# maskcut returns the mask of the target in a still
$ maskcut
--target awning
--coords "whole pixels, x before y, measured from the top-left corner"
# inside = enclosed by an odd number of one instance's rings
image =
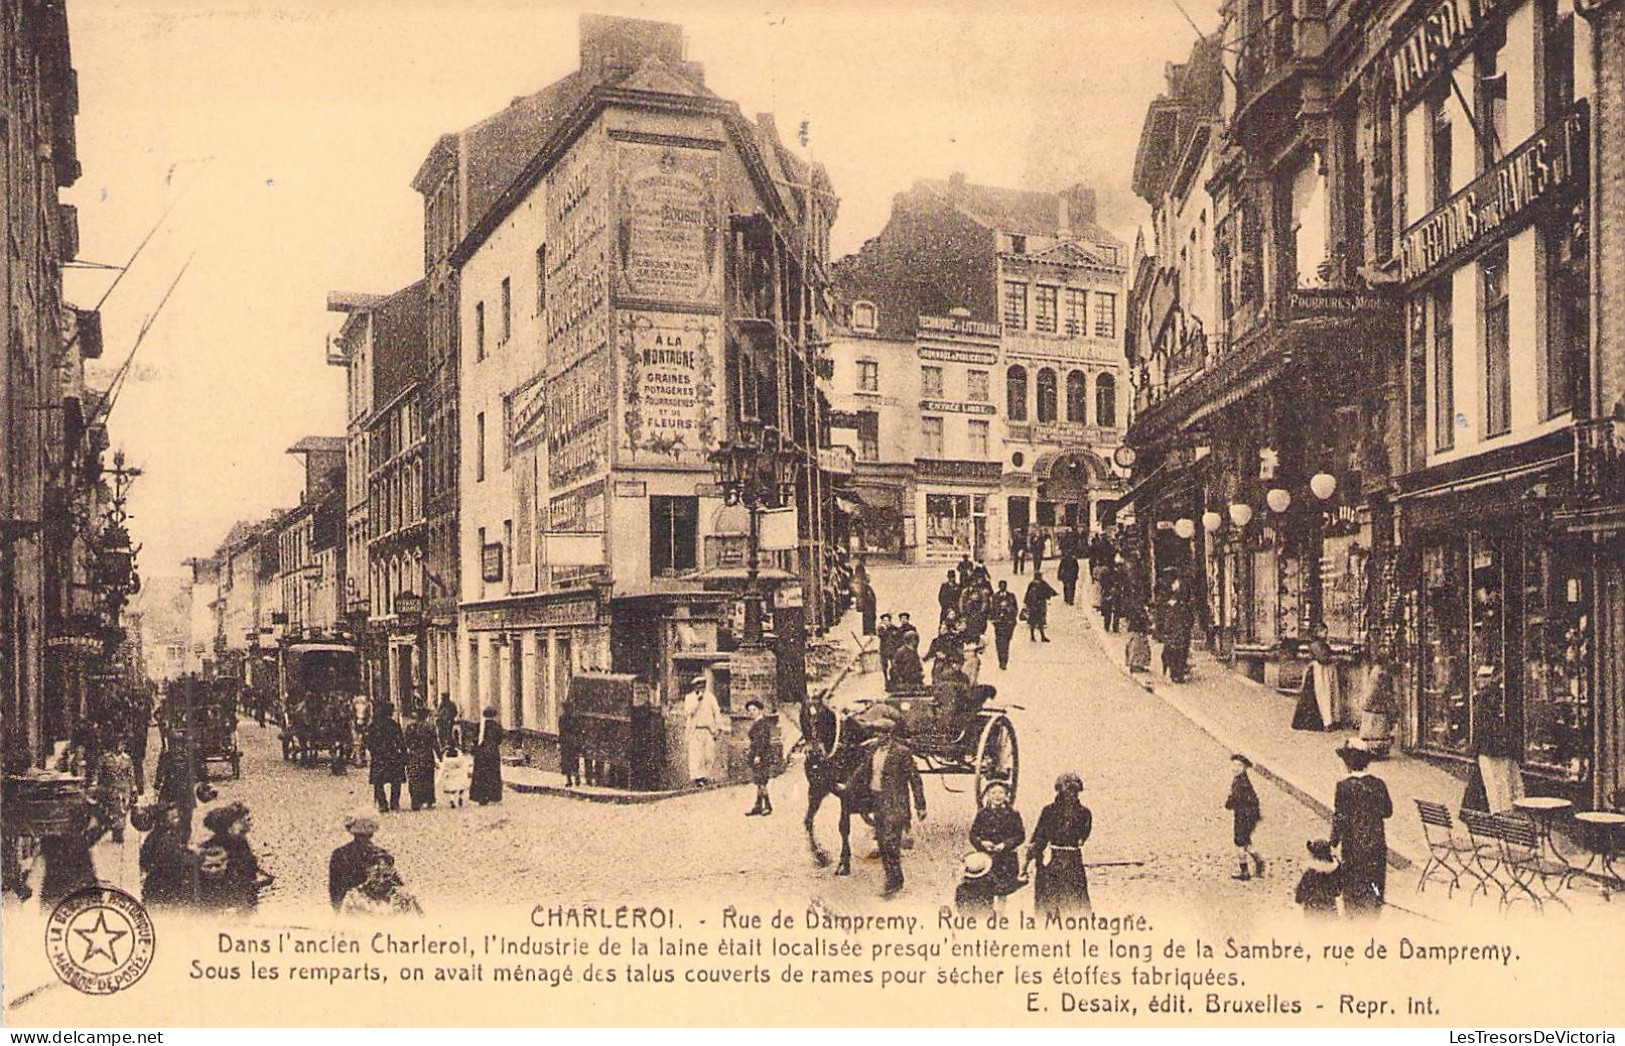
[[[1423,528],[1504,516],[1517,510],[1533,486],[1546,476],[1563,477],[1572,461],[1571,455],[1562,455],[1401,494],[1394,499],[1406,524]]]
[[[1183,493],[1197,483],[1197,462],[1187,463],[1165,462],[1118,499],[1118,509],[1134,506],[1145,507],[1160,499]]]

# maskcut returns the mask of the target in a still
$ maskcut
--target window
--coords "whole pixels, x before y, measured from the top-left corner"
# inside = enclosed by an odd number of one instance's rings
[[[476,415],[476,481],[481,482],[485,480],[486,462],[486,435],[485,414],[481,412]]]
[[[537,315],[541,315],[546,308],[547,249],[545,243],[536,249],[536,303],[535,307]]]
[[[1453,138],[1450,120],[1450,106],[1454,104],[1448,84],[1443,92],[1430,100],[1429,140],[1428,161],[1431,198],[1429,202],[1430,208],[1435,208],[1443,204],[1451,195],[1453,179]]]
[[[1097,244],[1096,249],[1100,257],[1106,264],[1113,265],[1118,264],[1119,258],[1119,251],[1117,247],[1113,245],[1103,244]]]
[[[974,458],[985,458],[989,450],[990,422],[984,420],[972,419],[968,425],[969,449],[970,456]]]
[[[943,368],[934,366],[923,366],[921,370],[921,377],[922,397],[927,398],[942,398],[944,394],[944,379]]]
[[[483,301],[475,304],[475,338],[476,360],[483,360],[486,355],[486,342],[485,307]]]
[[[1556,19],[1547,30],[1546,39],[1547,56],[1544,71],[1546,94],[1546,111],[1542,119],[1548,121],[1554,119],[1574,101],[1575,83],[1574,69],[1575,59],[1575,30],[1574,11],[1562,9],[1564,5],[1559,5]]]
[[[1057,329],[1058,297],[1059,291],[1057,287],[1040,285],[1036,288],[1035,311],[1035,330],[1047,333],[1055,333]]]
[[[1086,312],[1087,290],[1080,288],[1067,288],[1065,298],[1064,330],[1067,335],[1075,337],[1087,334]]]
[[[652,576],[670,576],[694,570],[697,563],[699,499],[694,496],[657,496],[650,496],[650,567]]]
[[[1117,423],[1117,401],[1114,375],[1101,373],[1096,382],[1096,401],[1095,424],[1102,427],[1115,427]]]
[[[1097,291],[1095,295],[1096,302],[1095,311],[1095,335],[1104,338],[1115,338],[1117,333],[1117,324],[1115,312],[1116,293]]]
[[[875,411],[862,411],[857,413],[858,453],[859,460],[875,461],[879,459],[878,447],[879,429],[879,414]]]
[[[511,337],[512,327],[511,279],[505,276],[500,283],[500,306],[501,310],[500,337],[499,344],[505,344]]]
[[[937,416],[926,416],[921,419],[921,429],[922,441],[921,456],[931,458],[942,458],[944,454],[944,418]]]
[[[1499,68],[1498,53],[1491,52],[1481,59],[1478,81],[1478,124],[1482,134],[1480,145],[1480,171],[1494,166],[1505,152],[1507,147],[1508,79],[1506,71]]]
[[[1037,411],[1036,415],[1038,423],[1053,423],[1057,420],[1058,396],[1057,379],[1055,371],[1049,368],[1042,368],[1037,375]]]
[[[1434,451],[1447,451],[1454,447],[1455,411],[1453,384],[1454,363],[1453,326],[1453,286],[1447,279],[1434,290],[1432,302],[1433,321]]]
[[[855,302],[852,307],[851,320],[852,327],[855,331],[874,332],[877,327],[877,310],[874,304],[865,301]]]
[[[1483,300],[1486,396],[1485,401],[1485,435],[1491,437],[1507,433],[1511,427],[1511,397],[1509,309],[1507,267],[1507,250],[1504,244],[1480,262]]]
[[[989,373],[984,370],[968,370],[966,377],[966,399],[973,402],[988,402],[990,398],[990,390]]]
[[[1006,281],[1003,308],[1003,322],[1006,327],[1024,330],[1027,326],[1027,305],[1028,285],[1021,281]]]
[[[1027,250],[1027,240],[1024,235],[1014,234],[1009,235],[1010,252],[1017,254],[1025,254]]]
[[[1007,417],[1010,421],[1023,422],[1028,421],[1027,396],[1027,373],[1021,365],[1012,365],[1007,372]]]
[[[1074,370],[1067,374],[1066,419],[1069,423],[1084,424],[1087,419],[1086,401],[1087,397],[1087,378],[1083,371]]]
[[[1571,230],[1553,231],[1546,234],[1549,267],[1553,276],[1547,292],[1548,326],[1545,352],[1546,363],[1545,418],[1551,418],[1569,412],[1577,401],[1583,401],[1584,397],[1577,395],[1577,379],[1584,382],[1589,344],[1590,314],[1589,266],[1584,254],[1573,241]]]
[[[858,387],[860,391],[877,392],[879,388],[878,373],[878,362],[873,360],[859,360],[858,365]]]
[[[503,554],[505,558],[510,557],[513,546],[513,520],[505,520],[503,524]],[[510,592],[512,587],[512,572],[504,570],[504,574],[509,583],[508,585]]]

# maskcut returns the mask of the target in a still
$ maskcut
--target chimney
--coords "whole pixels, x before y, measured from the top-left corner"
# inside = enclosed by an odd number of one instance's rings
[[[757,124],[769,139],[776,142],[780,141],[776,126],[775,116],[771,113],[758,113],[756,117]]]
[[[649,58],[653,56],[674,67],[681,66],[685,60],[686,44],[681,26],[670,23],[592,14],[585,14],[580,18],[580,65],[582,71],[597,79],[617,79],[631,74]]]

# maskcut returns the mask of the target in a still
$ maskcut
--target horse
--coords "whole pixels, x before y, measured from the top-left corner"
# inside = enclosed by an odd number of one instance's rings
[[[871,731],[857,722],[855,714],[845,713],[838,717],[835,743],[827,754],[814,745],[807,744],[804,768],[808,783],[808,800],[804,826],[813,858],[818,867],[827,867],[830,862],[829,856],[818,843],[814,825],[816,815],[826,797],[834,796],[840,804],[839,830],[841,838],[840,858],[835,874],[839,876],[849,875],[851,868],[850,834],[852,814],[865,814],[856,798],[847,795],[845,784],[860,765],[866,753],[865,746],[871,737]]]

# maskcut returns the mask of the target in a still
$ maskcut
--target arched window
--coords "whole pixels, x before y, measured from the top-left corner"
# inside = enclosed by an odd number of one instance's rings
[[[1028,420],[1027,397],[1027,372],[1023,366],[1013,365],[1007,370],[1007,417],[1009,421],[1024,422]]]
[[[1058,393],[1056,372],[1049,368],[1043,368],[1037,374],[1037,408],[1036,413],[1037,421],[1041,423],[1052,423],[1057,420],[1058,408]]]
[[[1086,374],[1082,371],[1069,371],[1067,378],[1066,418],[1069,423],[1084,424],[1087,420],[1086,406],[1087,394],[1087,383]]]
[[[1096,401],[1095,420],[1097,425],[1104,427],[1115,427],[1117,423],[1117,412],[1115,378],[1110,374],[1102,374],[1096,380]]]

